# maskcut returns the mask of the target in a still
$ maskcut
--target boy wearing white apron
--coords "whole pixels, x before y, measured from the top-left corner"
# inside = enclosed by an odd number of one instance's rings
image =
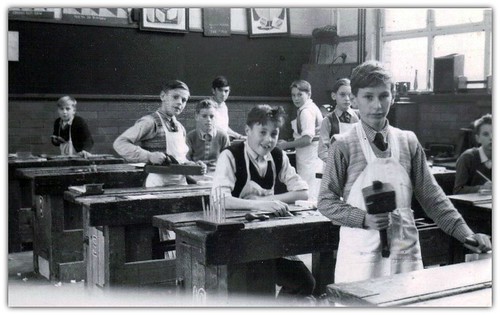
[[[290,216],[287,203],[293,203],[297,200],[303,200],[308,198],[307,183],[300,178],[291,165],[286,154],[276,147],[280,128],[284,121],[284,111],[280,108],[273,108],[268,105],[257,105],[249,112],[245,129],[247,141],[233,144],[221,152],[217,162],[212,189],[213,193],[219,186],[225,198],[225,209],[231,209],[271,211],[277,216]],[[287,257],[275,259],[277,278],[277,285],[282,286],[279,296],[298,299],[310,297],[314,289],[315,281],[305,264],[298,257]],[[277,180],[286,185],[288,192],[280,194],[274,194],[274,188]]]
[[[339,246],[335,271],[335,283],[350,282],[417,270],[423,268],[418,235],[410,206],[413,192],[428,216],[444,231],[464,243],[466,238],[473,238],[478,242],[478,246],[463,245],[476,252],[491,250],[491,242],[488,236],[483,234],[474,234],[439,186],[428,168],[424,151],[413,132],[400,130],[389,125],[386,117],[394,100],[394,86],[390,74],[374,61],[368,61],[354,69],[351,79],[351,87],[355,102],[360,112],[361,122],[357,123],[354,129],[345,134],[337,135],[325,164],[317,210],[337,224],[341,225]],[[370,185],[376,180],[393,185],[396,195],[396,209],[390,214],[367,214],[361,189]],[[387,229],[390,256],[386,258],[381,256],[381,245],[379,231]]]
[[[294,140],[289,142],[282,140],[278,141],[278,147],[283,150],[294,148],[296,149],[296,165],[297,173],[308,183],[309,189],[309,199],[316,202],[319,192],[320,180],[316,178],[316,173],[322,172],[323,163],[318,156],[318,144],[320,127],[323,117],[319,108],[311,99],[311,86],[306,80],[297,80],[292,83],[290,87],[292,100],[297,109],[297,118],[291,122]]]
[[[76,115],[76,108],[77,102],[75,98],[66,95],[62,97],[57,101],[59,118],[55,120],[53,132],[51,139],[52,144],[60,148],[61,155],[72,156],[78,155],[86,158],[91,156],[90,150],[92,149],[94,142],[92,136],[85,120],[81,117]]]
[[[320,131],[318,149],[318,157],[324,162],[326,162],[330,145],[334,140],[334,135],[337,134],[345,133],[352,129],[355,123],[359,121],[359,113],[351,108],[351,93],[350,80],[346,78],[342,78],[335,82],[331,95],[336,104],[334,110],[325,117],[322,122]]]
[[[184,109],[190,94],[189,89],[183,81],[173,80],[165,84],[160,94],[161,102],[161,107],[155,112],[141,118],[131,127],[124,132],[114,141],[113,146],[116,152],[128,162],[138,162],[156,164],[162,164],[167,158],[167,154],[173,157],[181,164],[198,164],[207,167],[200,161],[196,162],[188,161],[186,155],[188,151],[188,147],[186,143],[186,130],[176,118]],[[185,175],[156,174],[150,173],[146,179],[145,183],[145,187],[154,187],[170,185],[187,185]]]

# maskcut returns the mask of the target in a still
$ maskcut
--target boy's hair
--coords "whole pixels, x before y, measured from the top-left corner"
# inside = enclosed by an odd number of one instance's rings
[[[64,106],[68,104],[73,106],[73,107],[76,111],[76,107],[77,103],[76,99],[71,96],[66,95],[58,99],[57,103],[58,107],[59,108]]]
[[[212,88],[215,89],[229,86],[229,83],[226,77],[222,76],[217,76],[212,82]]]
[[[474,127],[474,131],[476,135],[479,135],[481,127],[486,124],[492,124],[492,115],[490,114],[485,114],[480,118],[474,121],[473,125]]]
[[[391,91],[394,91],[395,84],[394,83],[391,74],[385,69],[381,65],[378,61],[374,60],[369,60],[356,67],[353,71],[351,75],[351,90],[353,95],[357,95],[360,88],[373,87],[378,86],[384,84],[391,84]]]
[[[209,99],[204,99],[200,101],[199,101],[196,106],[195,111],[196,114],[199,114],[202,109],[214,108],[216,107],[216,103],[213,100]]]
[[[278,128],[282,127],[285,121],[285,112],[281,106],[272,106],[265,104],[260,104],[262,105],[257,105],[252,108],[248,114],[246,124],[249,128],[256,124],[264,125],[270,122],[271,123],[275,124]]]
[[[338,79],[334,84],[332,90],[333,93],[337,93],[337,92],[341,86],[350,86],[351,83],[349,79],[347,78],[340,78],[342,79]]]
[[[311,93],[311,87],[310,83],[304,80],[296,80],[295,82],[294,80],[290,86],[290,90],[294,88],[296,88],[300,91]]]
[[[178,89],[183,89],[190,93],[190,91],[187,85],[183,82],[179,80],[171,80],[167,82],[162,86],[162,92],[166,93],[171,90]]]

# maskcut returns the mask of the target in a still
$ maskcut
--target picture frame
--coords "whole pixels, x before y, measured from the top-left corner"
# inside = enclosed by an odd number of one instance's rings
[[[250,37],[285,36],[290,34],[290,25],[289,8],[249,8],[247,11],[248,31]]]
[[[189,8],[144,8],[141,10],[140,23],[140,29],[145,30],[180,33],[187,33],[189,25]]]

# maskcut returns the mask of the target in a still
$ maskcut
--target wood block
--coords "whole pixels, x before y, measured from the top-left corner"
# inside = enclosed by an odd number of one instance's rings
[[[201,228],[210,231],[215,231],[213,232],[222,231],[229,231],[240,230],[244,228],[245,224],[241,222],[228,222],[218,223],[202,220],[198,220],[197,222],[196,220],[196,225]]]
[[[202,175],[202,167],[198,165],[186,165],[172,164],[168,166],[156,165],[146,165],[143,170],[148,173],[170,174],[183,175]]]

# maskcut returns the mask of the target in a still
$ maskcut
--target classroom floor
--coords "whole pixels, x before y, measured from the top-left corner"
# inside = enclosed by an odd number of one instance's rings
[[[33,272],[33,251],[24,251],[16,253],[9,253],[8,258],[8,276],[7,295],[9,307],[187,307],[220,306],[253,307],[283,307],[292,306],[315,307],[320,306],[314,301],[298,304],[278,304],[276,300],[264,299],[234,298],[230,304],[213,302],[199,296],[195,301],[192,297],[184,298],[176,293],[176,286],[167,286],[148,288],[101,290],[97,289],[93,290],[86,288],[84,281],[65,283],[51,281]],[[310,255],[302,255],[301,257],[309,268],[312,260]]]

